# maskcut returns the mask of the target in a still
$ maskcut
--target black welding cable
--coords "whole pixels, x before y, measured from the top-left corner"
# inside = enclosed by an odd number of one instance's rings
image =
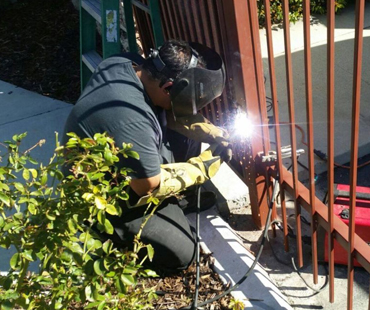
[[[264,246],[264,244],[268,236],[268,231],[270,224],[270,220],[272,212],[273,206],[275,200],[277,187],[277,179],[275,179],[273,189],[272,198],[270,201],[268,215],[267,215],[265,227],[259,250],[254,260],[252,265],[241,279],[231,287],[229,289],[218,295],[213,298],[207,300],[198,304],[197,307],[201,307],[205,305],[209,304],[225,296],[231,292],[236,289],[247,279],[250,274],[254,269],[262,253]],[[183,310],[194,309],[193,307],[186,307],[178,308]]]
[[[314,293],[308,296],[301,296],[289,295],[285,293],[282,293],[285,295],[289,297],[305,298],[314,296],[315,295],[321,292],[328,284],[328,272],[325,276],[325,281],[323,285],[319,288],[317,289],[311,286],[304,278],[300,272],[300,269],[296,266],[293,255],[290,256],[291,261],[290,263],[286,262],[283,260],[276,254],[273,246],[268,237],[268,241],[273,255],[278,262],[286,266],[291,267],[292,267],[297,274],[299,276],[306,286],[308,288],[314,292]],[[283,230],[282,226],[283,222],[279,220],[275,220],[270,224],[277,224],[280,230]],[[293,232],[293,234],[288,234],[288,235],[293,238],[297,238],[296,237]]]

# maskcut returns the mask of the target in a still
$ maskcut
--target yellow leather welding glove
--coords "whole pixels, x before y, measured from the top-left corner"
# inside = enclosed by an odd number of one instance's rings
[[[219,148],[217,144],[213,144],[206,150],[197,157],[193,157],[184,163],[174,163],[161,165],[161,179],[159,187],[156,189],[149,195],[141,197],[135,205],[130,207],[134,207],[147,204],[148,198],[151,197],[155,197],[161,199],[174,195],[191,186],[202,184],[213,177],[218,171],[222,161],[219,155],[215,155],[215,152],[219,152]]]
[[[167,111],[167,127],[185,136],[198,142],[202,142],[210,144],[216,143],[224,146],[225,147],[229,146],[229,136],[226,130],[216,126],[199,113],[195,115],[181,117],[177,117],[175,120],[171,111]]]

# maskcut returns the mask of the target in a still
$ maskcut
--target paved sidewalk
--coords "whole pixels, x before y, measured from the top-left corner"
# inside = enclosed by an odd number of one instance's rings
[[[354,5],[350,4],[342,13],[336,15],[335,22],[335,143],[335,161],[342,164],[349,162],[350,158],[351,127],[353,71],[354,53],[355,14]],[[314,129],[314,148],[327,154],[327,44],[327,35],[326,16],[311,16],[311,35],[313,111]],[[303,21],[290,25],[293,77],[293,82],[296,124],[304,130],[305,137],[297,130],[297,136],[298,148],[307,149],[302,140],[307,142],[304,58],[304,52]],[[370,129],[370,12],[370,5],[367,1],[365,9],[362,72],[361,111],[360,119],[359,158],[370,153],[370,142],[368,133]],[[281,27],[275,26],[272,32],[273,39],[279,108],[279,121],[284,124],[289,122],[284,45],[284,33]],[[261,47],[264,66],[264,72],[266,79],[266,95],[271,98],[270,81],[268,68],[266,34],[262,28],[260,32]],[[282,145],[290,145],[290,136],[288,126],[281,126]],[[316,174],[327,170],[326,163],[315,156],[315,164]],[[307,153],[299,158],[301,162],[307,165]],[[270,136],[274,141],[274,135],[272,131]],[[302,179],[308,176],[303,174]],[[287,165],[291,162],[287,159]]]

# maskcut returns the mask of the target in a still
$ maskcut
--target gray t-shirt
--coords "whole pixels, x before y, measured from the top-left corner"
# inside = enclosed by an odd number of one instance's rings
[[[82,137],[93,137],[95,133],[107,132],[109,136],[113,137],[117,146],[121,147],[123,142],[133,144],[133,150],[139,153],[140,160],[121,158],[118,167],[129,167],[135,171],[134,178],[146,178],[154,176],[160,173],[160,165],[163,161],[161,156],[162,138],[162,132],[156,116],[155,109],[145,92],[143,85],[133,69],[131,61],[119,56],[109,58],[100,63],[78,101],[72,110],[67,120],[63,137],[63,144],[67,141],[66,133],[73,132]]]

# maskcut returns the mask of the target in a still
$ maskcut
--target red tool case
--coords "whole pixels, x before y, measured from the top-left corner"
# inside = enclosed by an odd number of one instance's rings
[[[356,198],[355,221],[355,232],[366,242],[370,243],[370,188],[366,187],[356,186]],[[344,223],[349,224],[349,197],[350,185],[336,184],[335,187],[334,194],[335,198],[333,208],[334,215],[338,216]],[[334,262],[337,264],[348,265],[348,252],[334,239]],[[326,233],[325,242],[325,261],[328,261],[328,237]],[[353,264],[356,266],[361,266],[355,259]]]

